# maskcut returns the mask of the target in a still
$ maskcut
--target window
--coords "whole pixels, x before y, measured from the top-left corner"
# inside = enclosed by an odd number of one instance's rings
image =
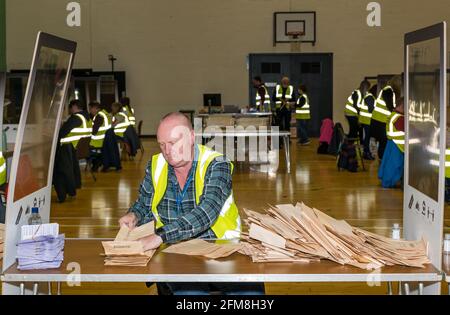
[[[319,62],[305,62],[301,63],[301,73],[321,73],[321,63]]]
[[[261,73],[268,74],[280,74],[281,72],[281,63],[275,62],[268,62],[264,63],[261,63]]]

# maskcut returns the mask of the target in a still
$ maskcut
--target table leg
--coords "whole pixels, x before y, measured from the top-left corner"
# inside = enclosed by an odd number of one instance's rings
[[[290,175],[290,145],[289,136],[283,136],[283,140],[284,144],[285,153],[286,163],[287,171]]]
[[[33,295],[38,295],[38,283],[34,283],[33,286]]]
[[[50,282],[48,282],[48,295],[52,295],[52,283]]]
[[[61,283],[59,282],[57,282],[57,295],[61,295]]]
[[[423,295],[424,293],[424,285],[421,281],[419,284],[418,295]]]
[[[388,295],[393,295],[392,282],[388,282],[387,286],[388,284]]]
[[[402,283],[403,282],[399,281],[398,286],[398,295],[402,295]]]
[[[404,283],[404,289],[405,295],[410,295],[409,285],[408,283]]]
[[[20,283],[20,295],[25,295],[25,284],[24,283]]]

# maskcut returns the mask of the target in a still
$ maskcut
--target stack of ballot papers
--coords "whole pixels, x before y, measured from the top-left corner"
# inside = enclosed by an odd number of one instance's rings
[[[155,251],[156,250],[144,251],[142,243],[138,239],[154,234],[154,221],[131,230],[125,226],[121,227],[114,241],[102,242],[105,253],[105,258],[104,262],[106,266],[147,266]]]
[[[179,254],[197,256],[202,256],[211,259],[215,259],[227,257],[236,252],[242,249],[243,244],[223,243],[216,243],[208,242],[204,240],[200,239],[195,239],[174,245],[167,248],[163,251],[164,253]]]
[[[247,216],[246,223],[249,227],[249,232],[242,235],[244,246],[240,252],[251,257],[254,262],[309,262],[327,259],[343,265],[351,265],[359,268],[371,270],[386,266],[398,265],[422,268],[431,261],[427,258],[427,244],[422,240],[414,241],[396,240],[382,236],[351,226],[343,220],[337,220],[316,209],[311,208],[302,203],[295,205],[279,205],[269,208],[265,214],[245,209]]]
[[[49,235],[45,236],[38,236],[32,239],[21,240],[18,244],[17,254],[18,266],[19,271],[20,270],[49,269],[58,268],[61,266],[63,260],[64,242],[65,238],[64,235],[53,236]]]
[[[4,239],[5,228],[4,224],[0,224],[0,262],[3,258],[4,241]]]

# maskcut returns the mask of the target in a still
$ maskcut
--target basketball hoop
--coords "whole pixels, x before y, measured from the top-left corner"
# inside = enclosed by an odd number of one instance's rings
[[[304,36],[304,32],[300,31],[290,31],[286,33],[291,39],[295,40],[299,38],[300,36]]]
[[[290,38],[291,42],[291,52],[300,52],[301,50],[301,38],[306,34],[302,31],[290,31],[286,33],[289,38]]]

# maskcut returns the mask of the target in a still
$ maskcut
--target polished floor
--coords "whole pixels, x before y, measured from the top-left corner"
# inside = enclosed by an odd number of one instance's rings
[[[338,219],[344,219],[353,225],[388,236],[393,224],[402,222],[402,212],[403,194],[400,189],[382,189],[376,175],[378,162],[367,162],[365,172],[351,173],[337,171],[335,157],[316,155],[317,141],[313,141],[309,146],[300,146],[293,144],[291,149],[292,173],[287,175],[283,157],[280,157],[280,167],[276,176],[270,176],[265,173],[250,171],[249,164],[238,162],[233,179],[233,187],[238,208],[247,208],[255,210],[263,210],[268,204],[291,203],[302,201],[311,206],[319,209]],[[67,237],[86,238],[97,238],[114,237],[118,230],[117,221],[127,210],[137,196],[139,184],[143,177],[146,165],[152,154],[159,152],[156,140],[149,139],[144,141],[145,154],[138,153],[134,161],[123,162],[123,168],[121,172],[98,173],[95,183],[89,173],[83,173],[83,187],[75,198],[59,204],[53,195],[51,222],[58,222]],[[385,294],[386,286],[370,287],[364,284],[349,284],[333,283],[313,285],[309,284],[280,284],[266,285],[267,294],[324,294],[337,293],[360,294]],[[155,288],[148,289],[142,284],[90,284],[74,288],[62,287],[65,294],[155,294]],[[446,210],[445,231],[450,232],[450,213]]]

